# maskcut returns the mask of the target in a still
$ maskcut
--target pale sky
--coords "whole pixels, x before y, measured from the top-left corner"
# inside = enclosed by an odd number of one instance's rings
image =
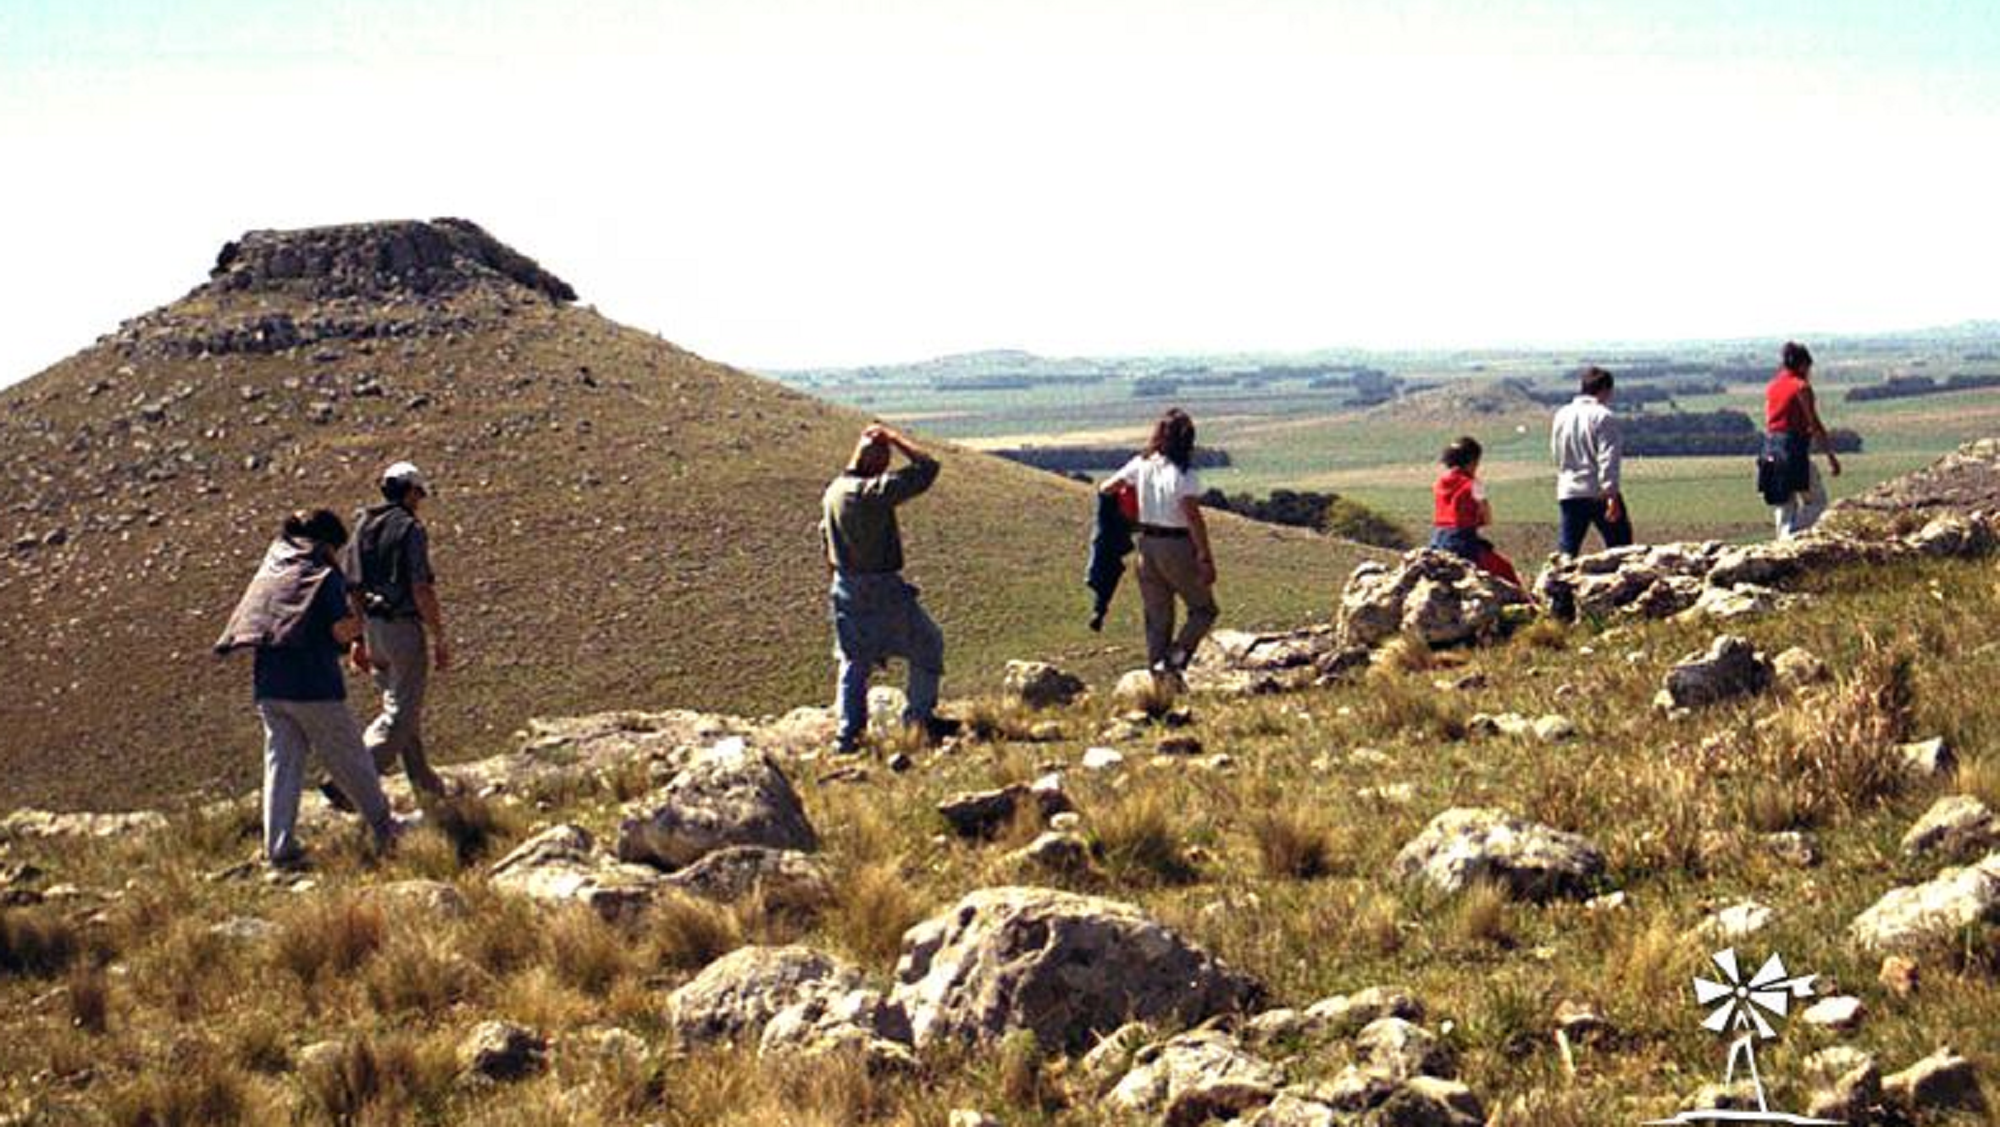
[[[1003,346],[1054,354],[1551,344],[1908,328],[2000,316],[1993,275],[2000,260],[2000,4],[1987,0],[1219,0],[1213,3],[1034,2],[829,4],[767,0],[661,3],[524,0],[0,0],[0,383],[22,378],[200,282],[220,243],[250,228],[443,215],[470,217],[561,275],[604,312],[715,358],[754,367],[854,364]]]

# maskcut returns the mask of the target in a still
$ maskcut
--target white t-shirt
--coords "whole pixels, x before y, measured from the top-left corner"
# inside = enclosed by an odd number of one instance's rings
[[[1131,484],[1137,492],[1140,524],[1167,528],[1187,528],[1189,523],[1180,503],[1184,498],[1197,498],[1203,493],[1198,476],[1192,469],[1183,471],[1162,455],[1141,455],[1133,458],[1113,476],[1112,480]]]

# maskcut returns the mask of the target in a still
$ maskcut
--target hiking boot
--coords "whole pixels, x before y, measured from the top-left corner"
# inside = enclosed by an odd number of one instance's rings
[[[860,737],[855,735],[842,735],[837,737],[832,748],[834,754],[842,756],[851,756],[859,754],[862,749],[862,742]]]
[[[947,739],[959,734],[963,728],[962,722],[955,719],[936,716],[931,716],[910,722],[912,727],[917,731],[927,746],[937,746]]]

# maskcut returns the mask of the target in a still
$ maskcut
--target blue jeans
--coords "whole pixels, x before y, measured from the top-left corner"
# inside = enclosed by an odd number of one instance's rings
[[[934,715],[943,669],[944,642],[941,630],[918,603],[918,589],[904,581],[899,574],[836,574],[828,593],[840,662],[838,689],[841,740],[857,740],[867,727],[869,678],[874,668],[897,656],[907,661],[909,669],[905,722],[924,722]]]
[[[1572,498],[1559,500],[1560,517],[1559,550],[1563,555],[1573,557],[1579,555],[1590,528],[1594,526],[1600,532],[1606,550],[1630,545],[1634,538],[1628,512],[1621,512],[1620,520],[1613,522],[1606,517],[1608,502],[1605,498]]]

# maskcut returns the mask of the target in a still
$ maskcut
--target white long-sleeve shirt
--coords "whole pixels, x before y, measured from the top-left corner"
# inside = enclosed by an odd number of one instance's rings
[[[1617,419],[1611,410],[1594,396],[1579,395],[1555,414],[1551,434],[1551,450],[1558,467],[1557,496],[1559,500],[1604,498],[1619,492],[1622,450]]]

